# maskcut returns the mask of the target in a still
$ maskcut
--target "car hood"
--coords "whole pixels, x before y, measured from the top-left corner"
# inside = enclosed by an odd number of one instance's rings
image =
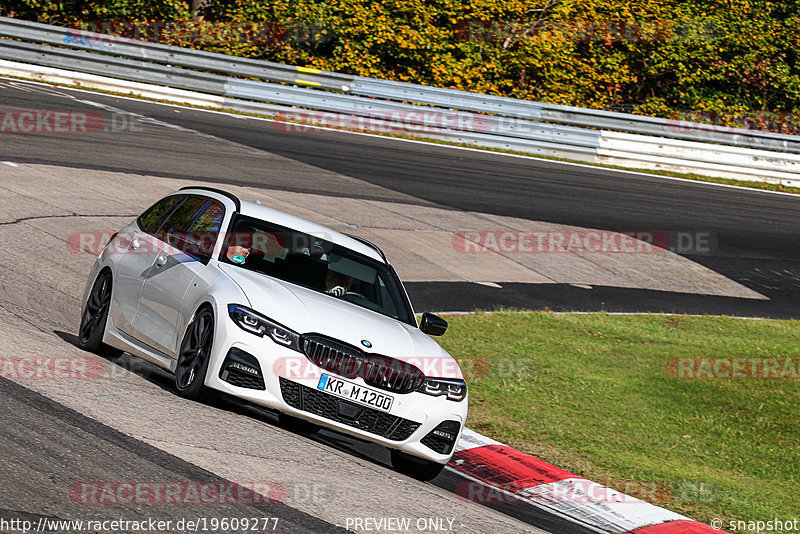
[[[242,289],[248,300],[246,304],[254,310],[301,334],[316,333],[336,339],[358,348],[366,353],[385,355],[416,365],[428,376],[447,378],[464,378],[454,359],[426,334],[413,326],[328,295],[265,275],[226,264],[220,262],[220,268]],[[366,349],[361,340],[367,340],[372,346]]]

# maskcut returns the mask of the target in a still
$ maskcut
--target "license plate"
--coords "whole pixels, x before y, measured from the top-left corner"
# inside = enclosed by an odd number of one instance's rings
[[[392,397],[369,388],[352,383],[348,381],[332,377],[326,374],[322,374],[317,387],[320,390],[338,397],[345,399],[386,412],[390,411],[393,401]]]

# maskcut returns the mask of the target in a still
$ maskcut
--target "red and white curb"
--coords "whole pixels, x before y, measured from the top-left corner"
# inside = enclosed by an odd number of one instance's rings
[[[454,455],[449,465],[468,478],[510,494],[522,500],[550,510],[555,514],[611,533],[660,534],[717,534],[721,531],[678,514],[578,476],[471,430],[465,428],[456,446]],[[493,502],[477,484],[466,483],[459,486],[456,494],[467,500],[479,502]]]

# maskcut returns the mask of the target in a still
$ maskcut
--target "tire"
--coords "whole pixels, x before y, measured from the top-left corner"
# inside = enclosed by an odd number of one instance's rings
[[[305,434],[313,434],[319,431],[321,427],[311,422],[300,419],[283,413],[278,414],[280,425],[294,432]]]
[[[84,350],[112,359],[120,356],[123,351],[105,344],[102,341],[106,326],[111,299],[113,284],[112,274],[107,270],[103,270],[96,279],[82,310],[77,339],[77,345]]]
[[[394,449],[390,450],[392,466],[399,472],[416,479],[425,482],[430,481],[437,477],[445,467],[445,465],[415,457]]]
[[[178,394],[183,397],[194,400],[209,398],[209,392],[204,384],[213,345],[214,327],[214,314],[210,308],[201,308],[196,314],[188,328],[181,344],[175,371],[175,384]]]

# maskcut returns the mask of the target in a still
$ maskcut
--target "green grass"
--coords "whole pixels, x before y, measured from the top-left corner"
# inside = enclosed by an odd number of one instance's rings
[[[570,471],[701,521],[724,520],[794,519],[800,509],[800,380],[713,379],[701,380],[671,378],[666,368],[670,359],[691,357],[728,358],[800,358],[800,323],[796,321],[749,320],[721,317],[585,314],[556,314],[548,312],[500,312],[448,318],[451,327],[441,342],[445,349],[461,359],[470,387],[469,427]]]

